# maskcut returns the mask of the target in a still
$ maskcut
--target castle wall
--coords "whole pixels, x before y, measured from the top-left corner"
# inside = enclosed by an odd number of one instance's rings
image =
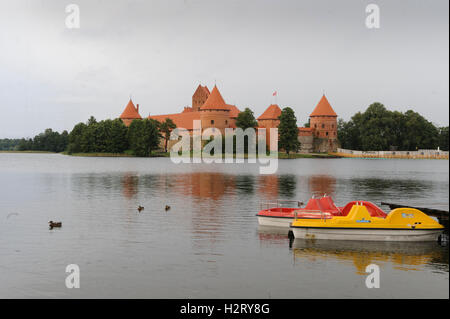
[[[228,110],[201,110],[200,118],[203,131],[208,128],[214,128],[219,129],[222,135],[226,134],[224,128],[230,127],[231,121]]]
[[[310,127],[314,129],[315,133],[314,134],[316,138],[337,139],[337,117],[329,116],[310,116]]]
[[[262,120],[258,120],[258,125],[259,127],[268,128],[273,128],[278,127],[278,126],[280,122],[279,120],[271,119],[264,119]]]
[[[300,152],[305,153],[310,153],[314,151],[314,138],[312,134],[308,135],[300,135],[299,134],[298,139],[301,144],[300,148]]]
[[[338,146],[338,142],[336,139],[320,138],[314,138],[314,143],[313,145],[315,154],[316,153],[322,153],[335,152],[337,149],[339,145]]]

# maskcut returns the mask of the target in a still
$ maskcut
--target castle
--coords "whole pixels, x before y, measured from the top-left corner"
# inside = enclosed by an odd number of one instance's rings
[[[224,134],[225,128],[236,128],[236,118],[241,111],[234,105],[227,104],[216,85],[211,91],[205,86],[199,85],[194,93],[192,97],[192,106],[184,108],[181,113],[158,115],[149,115],[148,118],[162,122],[169,118],[180,128],[185,128],[192,136],[193,128],[193,120],[201,120],[201,128],[214,128],[220,130],[221,134]],[[314,152],[329,152],[336,151],[338,146],[337,135],[337,116],[324,94],[310,116],[309,127],[298,127],[298,138],[301,144],[301,152],[309,153]],[[278,127],[281,110],[277,104],[271,104],[257,119],[258,127],[268,129]],[[139,104],[134,105],[131,98],[120,117],[125,125],[129,126],[134,119],[142,119],[139,113]]]

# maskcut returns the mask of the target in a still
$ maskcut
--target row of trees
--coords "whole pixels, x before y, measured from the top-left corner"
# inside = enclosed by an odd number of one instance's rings
[[[78,153],[123,153],[128,150],[133,154],[137,156],[148,156],[154,151],[158,149],[160,138],[165,139],[165,148],[167,151],[167,141],[170,137],[170,133],[176,126],[170,118],[161,123],[152,119],[134,120],[128,128],[120,119],[110,120],[110,119],[97,122],[95,118],[91,117],[87,123],[77,123],[69,135],[69,141],[67,151],[69,154]]]
[[[26,151],[30,150],[35,151],[61,152],[65,151],[67,147],[68,141],[68,132],[64,131],[61,133],[54,131],[49,128],[44,131],[44,132],[37,135],[33,138],[25,139],[20,139],[19,143],[16,149],[20,151]]]
[[[19,139],[11,139],[5,138],[7,139],[0,139],[0,151],[11,151],[18,150],[18,146],[21,140]]]
[[[379,103],[373,103],[363,112],[358,112],[347,122],[341,119],[338,122],[338,138],[342,148],[367,151],[396,150],[401,150],[410,151],[420,149],[435,149],[439,146],[443,150],[448,150],[448,127],[444,128],[438,128],[418,113],[410,110],[404,113],[396,111],[387,110],[383,104]]]

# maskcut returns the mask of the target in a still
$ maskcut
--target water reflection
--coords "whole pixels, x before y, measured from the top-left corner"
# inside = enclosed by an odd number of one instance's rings
[[[218,200],[231,189],[235,189],[235,182],[233,176],[227,175],[220,173],[198,172],[186,174],[172,175],[174,185],[174,191],[186,196],[192,196],[198,199],[207,199]]]
[[[270,244],[275,244],[279,246],[286,247],[286,245],[289,241],[288,234],[289,230],[284,228],[278,227],[274,227],[258,225],[258,236],[261,243]]]
[[[259,175],[258,178],[258,191],[259,195],[269,201],[273,201],[277,199],[279,194],[279,190],[278,177],[277,175]]]
[[[296,177],[295,175],[288,174],[290,175],[282,175],[278,176],[278,184],[279,192],[282,197],[288,198],[292,198],[295,196],[297,184]]]
[[[124,196],[128,199],[132,199],[133,198],[137,195],[138,191],[138,184],[139,180],[137,175],[129,173],[125,173],[123,177],[122,178],[122,186],[123,190],[122,192]]]
[[[320,240],[314,240],[294,239],[291,243],[294,259],[297,261],[302,261],[315,262],[321,260],[334,260],[346,263],[353,263],[357,274],[362,275],[368,275],[365,271],[366,266],[372,263],[380,264],[384,263],[388,263],[392,264],[394,269],[406,271],[414,271],[422,270],[428,266],[438,271],[448,272],[448,250],[440,246],[435,242],[375,242]]]
[[[380,197],[394,193],[402,193],[412,197],[423,194],[430,190],[430,185],[420,180],[394,179],[396,180],[385,178],[353,178],[349,180],[349,182],[353,193],[361,197],[368,196]]]
[[[311,194],[318,196],[321,196],[325,194],[333,196],[335,192],[336,184],[336,179],[334,176],[326,175],[313,175],[308,178],[309,189]]]
[[[299,187],[297,179],[304,179],[293,174],[275,175],[233,175],[221,173],[200,172],[177,174],[153,175],[140,175],[131,172],[127,172],[120,176],[120,183],[124,197],[131,199],[135,198],[140,191],[151,191],[158,194],[173,193],[198,199],[220,200],[226,195],[250,196],[256,193],[266,200],[275,200],[281,198],[293,198],[298,196]],[[73,179],[77,191],[84,189],[88,193],[95,191],[95,187],[101,189],[118,187],[115,182],[116,176],[108,176],[91,174],[87,176],[77,176]],[[328,175],[312,175],[307,178],[308,189],[300,189],[308,198],[311,194],[318,195],[328,194],[332,196],[335,192],[336,178]]]

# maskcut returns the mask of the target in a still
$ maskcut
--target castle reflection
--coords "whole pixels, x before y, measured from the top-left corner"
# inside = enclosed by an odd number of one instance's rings
[[[124,196],[128,199],[132,199],[133,198],[137,195],[138,191],[138,185],[139,179],[137,175],[130,173],[125,173],[123,177],[121,182],[122,184],[122,192]]]
[[[336,186],[336,178],[332,176],[328,175],[313,175],[308,178],[309,190],[311,194],[317,196],[321,196],[325,194],[332,196],[335,192]]]

